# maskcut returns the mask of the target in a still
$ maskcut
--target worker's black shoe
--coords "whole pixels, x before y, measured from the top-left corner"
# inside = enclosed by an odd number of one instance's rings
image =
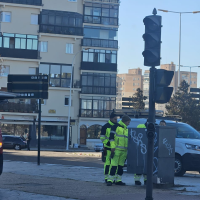
[[[123,182],[121,181],[119,181],[115,183],[115,185],[119,185],[123,186],[127,185]]]
[[[115,180],[114,179],[113,184],[115,184]]]
[[[105,183],[107,183],[107,179],[105,179]]]
[[[112,186],[112,182],[108,181],[107,184],[107,186]]]
[[[147,184],[147,180],[145,180],[144,183],[145,186]]]
[[[141,185],[141,182],[139,181],[135,181],[135,185]]]

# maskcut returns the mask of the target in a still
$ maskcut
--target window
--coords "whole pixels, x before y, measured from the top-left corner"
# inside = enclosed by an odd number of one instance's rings
[[[115,107],[115,105],[116,99],[113,97],[102,97],[98,96],[94,97],[86,96],[88,97],[82,97],[81,102],[81,116],[84,117],[109,117],[110,114]]]
[[[40,44],[40,52],[47,52],[48,50],[48,42],[46,41],[41,41]]]
[[[69,106],[69,97],[65,97],[65,105],[68,106]]]
[[[42,125],[41,128],[41,140],[55,140],[53,141],[61,140],[65,140],[66,130],[66,126],[59,126],[55,125],[57,126],[49,125]],[[36,133],[37,135],[38,131],[38,129]],[[37,136],[36,134],[36,138],[38,139]]]
[[[109,25],[118,25],[118,6],[109,5],[103,4],[99,4],[85,3],[84,14],[84,22],[89,23],[95,23]]]
[[[118,31],[118,30],[114,28],[109,28],[95,27],[85,26],[84,31],[84,37],[87,38],[103,39],[112,40],[117,40],[118,36],[117,37]]]
[[[0,75],[4,77],[8,76],[8,75],[10,72],[10,66],[2,65],[0,67]]]
[[[49,75],[49,86],[54,87],[58,87],[69,88],[70,86],[71,77],[72,67],[68,65],[60,65],[50,64],[46,63],[48,64],[40,64],[39,69],[39,74],[42,75]]]
[[[0,46],[6,48],[18,49],[22,49],[37,50],[38,48],[38,37],[35,35],[16,34],[7,33],[3,33],[3,35],[4,36],[0,37]]]
[[[111,63],[116,64],[117,62],[117,51],[104,50],[94,49],[90,49],[88,50],[83,50],[83,54],[82,59],[83,62],[90,62],[107,63]]]
[[[38,15],[36,14],[31,14],[31,24],[33,24],[37,25],[38,23]]]
[[[36,72],[36,68],[34,67],[29,67],[29,74],[34,74],[35,76]]]
[[[67,43],[66,46],[66,53],[69,54],[73,54],[73,44],[71,44]]]
[[[11,22],[11,12],[1,12],[1,21],[4,22]]]
[[[82,83],[82,93],[89,94],[101,94],[116,95],[116,74],[98,73],[91,73],[83,72],[81,77]]]

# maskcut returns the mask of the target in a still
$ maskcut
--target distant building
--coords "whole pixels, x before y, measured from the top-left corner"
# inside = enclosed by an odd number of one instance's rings
[[[134,69],[130,69],[129,68],[128,73],[122,74],[118,74],[117,77],[117,98],[116,102],[117,108],[121,108],[122,107],[121,102],[122,97],[132,97],[135,92],[136,92],[137,88],[143,89],[143,82],[142,69],[138,68]]]

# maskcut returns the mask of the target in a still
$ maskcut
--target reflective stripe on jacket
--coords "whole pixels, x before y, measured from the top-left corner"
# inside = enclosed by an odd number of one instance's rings
[[[109,141],[110,139],[110,147],[113,148],[120,150],[127,150],[128,146],[128,130],[126,125],[121,121],[119,121],[119,123],[115,125],[111,128],[110,136]]]
[[[100,138],[102,142],[104,145],[104,147],[110,148],[110,144],[109,140],[111,128],[114,124],[115,125],[114,123],[109,120],[108,123],[107,123],[102,127],[101,132]]]

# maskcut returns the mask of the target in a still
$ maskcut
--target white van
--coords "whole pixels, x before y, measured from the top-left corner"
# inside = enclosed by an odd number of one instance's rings
[[[200,172],[200,133],[195,129],[189,125],[185,123],[172,121],[170,120],[165,120],[166,124],[166,126],[173,126],[177,128],[176,142],[175,151],[175,175],[178,176],[182,176],[184,175],[186,171],[196,171]],[[147,119],[143,118],[132,118],[130,124],[127,128],[135,128],[140,124],[145,124],[145,123]],[[162,119],[156,119],[156,123],[159,124]]]

